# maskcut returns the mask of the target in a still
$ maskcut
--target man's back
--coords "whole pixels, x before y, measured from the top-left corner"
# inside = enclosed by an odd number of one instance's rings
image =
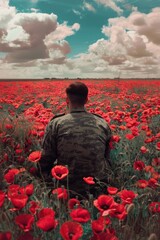
[[[111,136],[111,131],[104,119],[99,116],[90,113],[85,111],[72,111],[72,112],[63,116],[58,117],[52,120],[51,124],[54,130],[54,137],[56,142],[56,146],[57,164],[62,165],[68,165],[69,171],[69,179],[79,179],[85,177],[91,176],[96,177],[100,179],[104,179],[104,174],[105,168],[107,163],[105,154],[106,154],[107,143]]]

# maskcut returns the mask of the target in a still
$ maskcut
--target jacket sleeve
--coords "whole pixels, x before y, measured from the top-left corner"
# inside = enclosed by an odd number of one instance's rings
[[[43,178],[46,180],[50,178],[51,176],[51,170],[57,158],[56,149],[56,131],[54,121],[53,119],[47,126],[45,132],[44,138],[42,144],[42,155],[38,165],[38,176]]]
[[[111,168],[110,154],[110,143],[112,135],[112,134],[111,130],[109,126],[107,126],[107,138],[106,145],[105,156],[106,160],[108,163]]]

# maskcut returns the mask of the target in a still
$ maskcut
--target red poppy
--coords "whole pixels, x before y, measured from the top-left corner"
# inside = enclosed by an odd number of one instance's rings
[[[18,149],[15,150],[16,154],[21,154],[23,151],[23,149],[16,148]]]
[[[113,142],[117,142],[118,143],[121,139],[121,137],[117,135],[113,135],[111,138],[111,139]]]
[[[160,151],[160,142],[157,142],[156,145],[156,149]]]
[[[55,211],[53,209],[49,208],[43,208],[43,210],[42,208],[38,214],[38,218],[40,218],[38,219],[43,218],[47,216],[51,216],[53,219],[55,216]]]
[[[13,184],[8,186],[8,192],[7,194],[9,201],[10,199],[13,195],[18,194],[19,188],[20,190],[20,185],[16,184]]]
[[[154,171],[152,174],[152,178],[156,179],[156,180],[160,179],[160,174],[158,172]]]
[[[41,151],[35,151],[33,152],[29,155],[28,160],[32,162],[38,162],[41,158],[41,153],[42,155]]]
[[[115,195],[117,193],[118,189],[115,187],[108,187],[107,190],[110,195]]]
[[[47,215],[47,216],[40,218],[36,223],[37,227],[46,232],[48,231],[52,231],[50,230],[55,229],[58,223],[53,216],[51,216]]]
[[[133,191],[129,190],[125,190],[125,189],[121,191],[118,193],[118,194],[122,200],[123,204],[130,204],[134,201],[132,200],[138,196],[138,194],[135,194]]]
[[[111,217],[115,217],[121,220],[124,220],[126,218],[127,214],[127,212],[124,206],[124,205],[116,203],[112,204],[109,210],[109,214]],[[102,215],[102,216],[106,216],[105,213],[106,215],[105,210]],[[107,214],[108,216],[108,212],[107,210]]]
[[[141,171],[144,169],[145,165],[143,161],[139,160],[137,161],[135,161],[133,165],[134,170]]]
[[[144,153],[148,152],[148,149],[144,146],[143,145],[140,149],[141,152]]]
[[[135,138],[136,137],[132,134],[126,134],[125,137],[129,140],[131,140]]]
[[[25,194],[29,196],[33,194],[34,189],[34,185],[32,184],[28,184],[27,186],[23,187],[21,187],[19,191],[21,191],[19,192]]]
[[[160,158],[154,158],[152,161],[152,166],[160,166]]]
[[[62,180],[63,179],[67,176],[69,172],[67,167],[60,165],[56,165],[56,166],[52,168],[51,172],[52,176],[58,180]]]
[[[58,189],[54,189],[52,192],[52,194],[58,195],[57,196],[57,198],[60,199],[65,199],[65,201],[68,197],[67,190],[64,188],[56,188]]]
[[[151,177],[148,181],[148,186],[152,188],[156,188],[158,185],[158,181],[156,179],[152,178]]]
[[[150,165],[146,166],[145,166],[144,170],[147,172],[154,173],[155,172],[154,168]]]
[[[104,231],[106,225],[105,222],[105,218],[101,216],[96,220],[93,220],[92,223],[92,230],[94,234],[98,235]]]
[[[29,211],[30,212],[34,215],[36,212],[40,207],[40,203],[35,201],[30,201],[29,204],[30,204]]]
[[[79,200],[75,198],[70,198],[72,199],[69,199],[68,203],[68,207],[69,209],[73,209],[78,206],[79,208],[80,204],[80,201]]]
[[[15,175],[17,175],[20,171],[18,169],[14,168],[12,169],[10,169],[4,176],[4,178],[8,184],[9,182],[10,184],[14,182]]]
[[[92,177],[83,177],[83,179],[87,184],[91,185],[95,184],[94,178]]]
[[[136,184],[139,188],[146,188],[148,185],[148,181],[144,180],[138,180]]]
[[[7,124],[6,123],[5,128],[9,130],[12,129],[13,129],[13,125],[9,124]]]
[[[28,196],[24,194],[18,194],[16,193],[10,197],[10,199],[15,208],[20,209],[21,209],[26,206],[26,204],[28,200]]]
[[[30,214],[23,214],[19,215],[15,217],[15,223],[22,229],[23,229],[24,232],[27,232],[31,230],[34,220],[34,217]]]
[[[100,195],[96,200],[95,199],[93,203],[94,205],[99,211],[103,212],[105,210],[109,209],[111,205],[112,203],[113,205],[114,200],[112,196],[104,195]]]
[[[66,240],[78,240],[82,237],[83,233],[83,228],[80,223],[71,221],[66,221],[68,222],[64,222],[61,227],[60,229],[60,233],[63,239]]]
[[[4,192],[0,190],[0,207],[2,207],[5,199],[5,193]]]
[[[12,238],[12,236],[10,232],[0,232],[0,240],[11,240]]]
[[[153,202],[149,204],[149,210],[154,213],[160,213],[160,202]]]
[[[70,214],[70,215],[72,219],[72,220],[83,223],[88,222],[90,219],[90,214],[88,210],[83,208],[76,208],[78,209],[73,209]]]

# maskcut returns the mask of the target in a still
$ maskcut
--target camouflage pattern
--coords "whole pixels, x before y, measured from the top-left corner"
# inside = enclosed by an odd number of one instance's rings
[[[42,172],[46,172],[50,175],[50,171],[53,166],[55,162],[59,165],[67,165],[69,169],[69,176],[70,184],[74,185],[77,181],[82,180],[83,182],[83,177],[91,176],[100,179],[104,179],[106,176],[106,170],[109,166],[107,156],[107,152],[109,148],[109,141],[111,137],[111,131],[108,125],[105,120],[101,117],[97,115],[88,112],[84,110],[74,110],[67,114],[63,114],[55,117],[51,120],[46,129],[42,149],[43,147],[42,157],[39,163],[41,168]]]

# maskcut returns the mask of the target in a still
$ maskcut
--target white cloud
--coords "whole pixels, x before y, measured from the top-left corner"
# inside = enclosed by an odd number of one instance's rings
[[[1,0],[0,5],[0,7],[7,8],[8,8],[9,4],[9,0]]]
[[[48,42],[53,41],[57,41],[65,39],[65,38],[74,34],[76,34],[74,33],[80,29],[80,25],[77,23],[73,24],[72,26],[68,26],[67,23],[68,22],[65,22],[61,24],[57,24],[57,27],[54,32],[53,32],[49,35],[46,37],[46,41],[48,45]]]
[[[90,4],[86,2],[84,2],[83,7],[83,8],[89,10],[87,11],[96,12],[96,9]]]
[[[70,43],[66,41],[66,38],[75,34],[80,28],[79,23],[74,23],[70,27],[66,21],[61,24],[57,22],[57,16],[53,14],[45,14],[33,12],[31,13],[18,13],[14,7],[8,7],[8,1],[2,1],[0,7],[0,74],[1,78],[20,78],[25,76],[27,78],[60,77],[79,77],[83,78],[90,77],[96,78],[105,77],[117,77],[120,73],[122,77],[147,77],[149,73],[155,77],[159,77],[160,73],[160,34],[159,30],[160,22],[160,8],[156,8],[147,14],[138,12],[135,8],[133,13],[127,17],[119,17],[108,20],[108,25],[102,27],[102,31],[104,38],[99,39],[88,47],[88,52],[79,54],[73,58],[67,58],[67,54],[71,51]],[[115,1],[110,1],[94,0],[107,7],[114,7],[114,4],[110,6],[108,4]],[[119,14],[122,9],[114,8]]]
[[[15,63],[17,67],[21,65],[23,66],[29,62],[34,61],[34,65],[38,59],[42,59],[48,63],[60,64],[64,62],[67,54],[70,52],[70,47],[67,41],[64,40],[65,38],[74,34],[79,30],[80,26],[78,23],[74,23],[72,26],[68,26],[66,21],[62,24],[57,23],[57,16],[53,14],[37,13],[36,11],[29,13],[18,13],[15,8],[9,6],[5,1],[0,7],[0,52],[5,52],[5,57],[3,57],[3,61],[7,63]]]
[[[123,10],[119,7],[117,6],[115,2],[117,1],[113,0],[93,0],[97,3],[103,5],[107,8],[109,7],[110,8],[119,14],[123,12]]]

